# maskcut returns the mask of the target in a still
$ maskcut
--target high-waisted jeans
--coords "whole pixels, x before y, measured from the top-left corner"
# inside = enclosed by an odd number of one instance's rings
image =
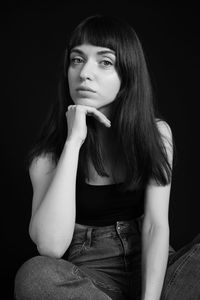
[[[15,280],[15,296],[17,300],[42,300],[50,299],[65,300],[69,299],[78,300],[106,300],[111,299],[116,300],[141,299],[141,225],[142,219],[128,221],[118,221],[115,225],[100,227],[95,227],[76,224],[72,241],[69,248],[63,257],[59,259],[42,256],[36,256],[25,262],[17,272]],[[161,297],[161,300],[200,300],[200,234],[192,242],[176,252],[170,246],[168,264]]]

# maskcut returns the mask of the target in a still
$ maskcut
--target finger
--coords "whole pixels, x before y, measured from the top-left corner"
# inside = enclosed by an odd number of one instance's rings
[[[104,123],[104,124],[109,126],[109,128],[111,123],[110,121],[105,115],[96,109],[95,108],[87,107],[87,114],[89,115],[93,115],[96,119],[102,123]]]
[[[68,108],[68,110],[75,106],[76,105],[69,105]]]
[[[105,115],[95,108],[93,107],[85,106],[86,108],[87,114],[94,114],[98,117],[103,119],[109,122],[111,121],[105,116]]]

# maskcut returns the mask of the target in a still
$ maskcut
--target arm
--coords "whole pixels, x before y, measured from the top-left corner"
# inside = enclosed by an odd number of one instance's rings
[[[69,141],[67,140],[64,147],[56,169],[53,172],[48,158],[43,157],[32,163],[30,170],[30,175],[33,187],[33,195],[32,214],[29,228],[29,232],[32,239],[36,244],[40,254],[50,256],[61,257],[67,249],[71,242],[74,229],[75,219],[75,197],[76,177],[80,144],[74,141]]]
[[[77,169],[80,149],[87,135],[86,117],[87,113],[91,115],[106,126],[110,128],[110,122],[103,113],[92,107],[80,105],[70,105],[66,114],[68,126],[68,135],[61,155],[59,161],[55,170],[53,170],[53,166],[50,160],[46,157],[41,157],[37,160],[33,162],[30,168],[30,173],[33,189],[32,214],[29,228],[29,232],[32,239],[36,244],[40,254],[49,256],[60,257],[65,253],[71,242],[74,230],[75,220],[75,198]]]
[[[169,240],[169,228],[168,217],[169,203],[171,184],[164,186],[158,186],[152,179],[147,186],[145,198],[145,212],[142,233],[142,300],[159,300],[160,298],[166,270],[168,258]],[[172,165],[172,140],[171,131],[168,125],[164,122],[160,122],[159,127],[162,136],[167,137],[164,141],[166,148],[170,164]]]

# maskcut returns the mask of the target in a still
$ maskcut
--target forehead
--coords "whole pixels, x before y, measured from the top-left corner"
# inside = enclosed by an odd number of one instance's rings
[[[101,55],[108,54],[115,55],[115,51],[112,50],[112,49],[105,47],[97,46],[89,44],[83,44],[76,46],[72,48],[70,52],[73,53],[73,52],[78,53],[88,54],[95,55]]]

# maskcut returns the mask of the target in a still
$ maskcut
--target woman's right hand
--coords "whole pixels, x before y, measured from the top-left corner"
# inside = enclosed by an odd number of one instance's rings
[[[67,122],[68,128],[68,135],[67,140],[75,140],[73,139],[80,141],[81,145],[83,144],[86,138],[87,134],[86,115],[88,115],[92,116],[107,127],[111,126],[110,122],[105,115],[95,108],[90,106],[80,105],[70,105],[69,107],[68,105],[68,110],[66,113]]]

